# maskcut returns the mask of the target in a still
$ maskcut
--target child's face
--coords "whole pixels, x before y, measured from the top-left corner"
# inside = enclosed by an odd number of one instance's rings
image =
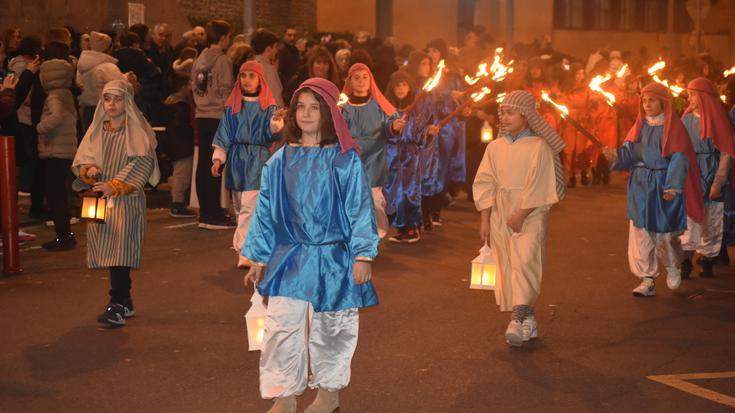
[[[649,94],[644,94],[642,97],[642,106],[644,111],[647,116],[654,117],[660,115],[663,111],[662,103],[659,99]]]
[[[527,122],[519,110],[510,106],[502,105],[500,109],[500,118],[501,126],[506,130],[512,134],[516,134],[522,131],[528,127]]]
[[[428,54],[431,59],[433,64],[436,65],[438,64],[441,58],[442,58],[441,53],[438,49],[434,48],[428,48],[426,53]]]
[[[321,78],[328,79],[330,65],[328,61],[318,59],[313,62],[312,66],[313,76]]]
[[[400,100],[401,100],[407,97],[409,93],[410,89],[408,83],[404,82],[400,82],[394,87],[394,91],[393,91],[396,97]]]
[[[575,80],[578,84],[579,83],[583,82],[585,77],[585,73],[584,69],[581,69],[576,71],[575,74]]]
[[[254,93],[257,91],[259,84],[259,79],[256,73],[252,71],[246,70],[239,74],[239,78],[242,90],[246,93]]]
[[[430,76],[431,72],[431,68],[430,59],[426,58],[428,59],[422,59],[419,65],[418,72],[418,76],[421,78],[427,78]]]
[[[320,105],[312,93],[307,90],[299,95],[296,108],[296,122],[298,126],[304,134],[316,134],[320,127]]]
[[[688,96],[688,101],[690,106],[693,111],[698,112],[700,108],[700,104],[699,97],[696,93],[692,92],[690,92]]]
[[[352,89],[355,96],[367,96],[369,92],[370,84],[370,78],[368,72],[364,70],[359,70],[354,73],[350,78],[350,85]]]
[[[124,97],[120,94],[108,92],[103,95],[103,107],[107,115],[112,118],[118,118],[124,115],[125,111],[124,102]]]

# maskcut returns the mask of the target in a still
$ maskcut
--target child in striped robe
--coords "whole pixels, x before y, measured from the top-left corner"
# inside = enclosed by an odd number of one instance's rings
[[[91,125],[80,144],[71,168],[78,178],[74,183],[74,190],[92,189],[108,198],[105,223],[87,223],[87,264],[89,268],[110,268],[110,303],[96,321],[107,327],[122,327],[128,318],[134,315],[133,305],[130,293],[131,287],[130,273],[132,268],[139,268],[146,220],[146,199],[143,189],[146,183],[156,186],[160,177],[155,152],[156,142],[154,132],[134,102],[134,94],[132,86],[124,80],[117,80],[106,83]]]

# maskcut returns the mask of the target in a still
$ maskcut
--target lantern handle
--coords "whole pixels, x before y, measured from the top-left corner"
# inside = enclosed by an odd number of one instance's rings
[[[253,305],[257,305],[265,307],[264,306],[263,302],[263,298],[258,292],[257,288],[255,288],[250,300]]]
[[[492,249],[486,241],[479,251],[480,253],[485,254],[490,254],[492,251]]]

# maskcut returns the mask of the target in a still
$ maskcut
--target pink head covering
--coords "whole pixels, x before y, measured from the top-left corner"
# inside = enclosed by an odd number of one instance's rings
[[[712,83],[707,78],[699,77],[691,81],[687,86],[689,93],[697,96],[699,101],[700,123],[700,139],[712,139],[715,147],[720,151],[726,153],[731,157],[735,157],[735,138],[733,135],[728,116]],[[694,109],[690,106],[686,109],[685,113],[690,113]]]
[[[382,93],[379,89],[368,66],[362,63],[355,63],[349,68],[348,75],[343,88],[343,93],[349,96],[353,93],[353,91],[350,85],[350,79],[353,74],[358,71],[365,71],[368,73],[370,80],[370,88],[369,92],[371,97],[377,102],[386,115],[391,116],[396,112],[395,108]]]
[[[687,215],[696,222],[702,222],[704,212],[703,199],[700,177],[700,171],[694,149],[687,131],[681,120],[674,112],[670,100],[669,90],[664,86],[658,83],[651,83],[641,90],[641,96],[645,94],[653,95],[661,101],[664,111],[665,119],[663,135],[662,156],[667,157],[676,152],[684,153],[687,157],[689,162],[688,172],[684,190]],[[639,139],[645,116],[641,103],[636,121],[626,137],[626,141],[637,142]]]
[[[349,150],[354,150],[359,154],[360,148],[350,135],[349,127],[343,117],[337,104],[339,93],[338,88],[331,82],[325,79],[319,78],[310,78],[303,82],[295,92],[290,103],[290,107],[295,107],[295,98],[301,90],[307,88],[321,96],[329,106],[334,128],[338,138],[341,150],[343,153]]]
[[[276,101],[271,92],[265,80],[263,68],[261,64],[255,61],[247,61],[241,65],[239,73],[246,71],[251,71],[257,74],[259,81],[259,93],[258,100],[260,105],[263,110],[272,105],[277,105]],[[238,78],[235,85],[225,104],[226,107],[230,107],[233,113],[239,113],[242,108],[242,102],[243,98],[242,89]]]

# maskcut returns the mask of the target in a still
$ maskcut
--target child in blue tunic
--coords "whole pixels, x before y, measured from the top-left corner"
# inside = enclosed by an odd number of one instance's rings
[[[222,164],[228,164],[225,173],[225,187],[232,192],[234,210],[237,216],[237,226],[233,239],[233,248],[239,253],[246,238],[258,196],[261,169],[270,156],[270,148],[273,143],[280,140],[285,110],[277,110],[276,102],[265,82],[262,65],[254,61],[246,61],[240,68],[238,79],[228,100],[225,105],[225,110],[213,140],[212,175],[216,177],[220,175]],[[250,262],[242,256],[238,256],[238,268],[250,267]]]
[[[259,199],[248,237],[241,253],[254,263],[244,280],[254,282],[261,295],[269,296],[260,364],[260,390],[263,398],[274,399],[275,403],[270,412],[296,412],[296,397],[306,389],[309,366],[312,374],[307,386],[319,389],[316,400],[305,412],[330,412],[339,407],[338,392],[349,384],[351,360],[358,340],[358,308],[377,305],[378,301],[371,279],[371,262],[377,254],[378,237],[369,181],[359,156],[359,148],[349,135],[349,130],[337,107],[338,89],[325,79],[312,78],[304,82],[293,96],[288,117],[288,144],[277,151],[266,164],[262,171]]]
[[[681,277],[679,265],[681,261],[681,249],[679,236],[686,228],[688,214],[693,220],[701,220],[702,209],[698,170],[691,142],[681,121],[671,108],[668,89],[655,82],[642,89],[641,106],[636,123],[629,133],[623,145],[617,149],[605,148],[604,153],[612,165],[613,169],[629,171],[627,214],[630,220],[629,229],[628,257],[631,271],[642,281],[633,291],[634,296],[646,297],[655,296],[654,280],[659,276],[658,260],[662,260],[667,271],[667,285],[671,290],[679,288]]]
[[[389,223],[385,210],[386,202],[383,190],[388,178],[386,144],[388,138],[400,133],[405,125],[405,119],[399,118],[394,107],[382,94],[376,84],[370,70],[365,64],[357,63],[350,67],[343,92],[350,100],[342,106],[342,115],[349,126],[350,132],[360,146],[362,152],[361,157],[368,175],[372,189],[378,228],[378,234],[381,239],[387,234]]]
[[[696,78],[688,84],[689,105],[682,120],[690,136],[697,156],[697,160],[701,175],[701,183],[704,194],[704,218],[701,225],[689,219],[686,232],[681,236],[682,247],[685,253],[685,258],[681,265],[682,279],[689,279],[693,268],[691,259],[694,251],[701,255],[702,277],[713,277],[713,264],[720,252],[723,235],[724,201],[722,194],[723,186],[727,183],[731,162],[731,156],[735,154],[735,144],[728,117],[713,84],[707,78]]]

